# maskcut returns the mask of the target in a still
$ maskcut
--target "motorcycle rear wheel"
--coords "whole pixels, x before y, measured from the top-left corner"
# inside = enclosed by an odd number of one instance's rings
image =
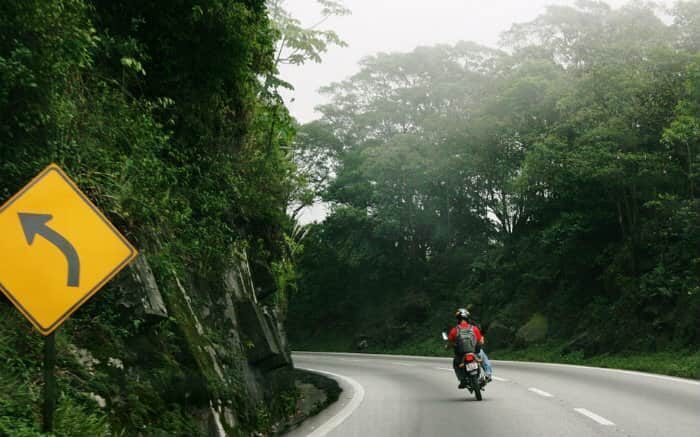
[[[481,388],[479,384],[478,377],[477,378],[476,376],[471,378],[471,383],[474,390],[474,394],[475,396],[477,401],[482,401],[482,397]]]

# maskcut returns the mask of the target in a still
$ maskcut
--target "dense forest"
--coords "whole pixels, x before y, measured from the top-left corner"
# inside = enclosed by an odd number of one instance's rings
[[[617,10],[593,0],[579,0],[575,6],[553,6],[533,21],[513,25],[497,48],[465,42],[369,56],[353,76],[322,88],[328,98],[317,121],[298,126],[279,93],[294,87],[280,78],[280,66],[319,62],[329,46],[345,44],[325,20],[349,13],[340,0],[315,0],[321,22],[308,28],[285,9],[285,0],[5,0],[0,3],[0,202],[4,202],[48,164],[57,163],[138,249],[142,256],[63,324],[56,333],[58,395],[54,434],[60,436],[270,435],[282,431],[295,416],[301,397],[283,327],[289,331],[292,348],[430,353],[440,350],[439,331],[451,322],[455,308],[468,305],[486,334],[488,347],[495,357],[539,347],[561,357],[579,358],[672,351],[684,365],[668,372],[700,377],[700,1],[682,1],[669,10],[635,2]],[[41,435],[42,338],[4,296],[0,299],[0,435],[31,436]],[[303,208],[321,203],[331,211],[320,224],[302,225],[296,221]]]
[[[425,351],[439,344],[439,331],[452,321],[453,309],[468,305],[486,334],[488,347],[496,352],[540,343],[576,358],[618,353],[668,351],[698,355],[700,334],[700,2],[682,1],[669,11],[636,1],[616,10],[601,2],[581,0],[574,6],[552,6],[533,21],[512,25],[496,49],[469,42],[418,48],[409,53],[382,53],[365,58],[358,73],[322,89],[329,101],[319,108],[322,118],[301,127],[295,144],[311,197],[329,204],[331,214],[308,230],[299,259],[299,289],[290,303],[289,330],[296,348],[387,351]]]
[[[298,183],[288,148],[294,133],[292,120],[278,93],[279,40],[296,22],[279,8],[274,11],[286,22],[275,22],[265,0],[142,1],[126,0],[12,0],[0,2],[0,201],[10,197],[51,161],[59,164],[141,252],[141,260],[77,312],[57,333],[59,397],[55,431],[59,435],[244,435],[266,431],[293,408],[296,392],[287,384],[273,384],[271,369],[286,365],[281,336],[275,334],[274,317],[284,318],[284,277],[291,268],[285,234],[290,225],[286,210]],[[0,435],[38,435],[40,428],[42,339],[4,297],[0,309]],[[332,34],[322,34],[306,53],[318,51]],[[250,288],[249,264],[260,304]]]

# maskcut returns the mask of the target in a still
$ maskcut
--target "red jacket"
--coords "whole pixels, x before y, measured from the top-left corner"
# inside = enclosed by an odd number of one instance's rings
[[[473,329],[477,343],[478,344],[482,342],[483,337],[478,327],[470,324],[466,321],[462,321],[458,326],[461,328],[467,328],[471,327]],[[453,343],[455,342],[457,334],[457,327],[453,327],[449,334],[448,340]]]

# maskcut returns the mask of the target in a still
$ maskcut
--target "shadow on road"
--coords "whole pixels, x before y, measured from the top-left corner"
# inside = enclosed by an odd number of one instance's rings
[[[471,402],[476,402],[474,403],[482,402],[480,403],[489,402],[489,398],[485,398],[481,401],[477,401],[474,397],[469,397],[463,396],[465,397],[446,398],[448,399],[442,398],[444,399],[433,399],[429,402],[446,403]]]

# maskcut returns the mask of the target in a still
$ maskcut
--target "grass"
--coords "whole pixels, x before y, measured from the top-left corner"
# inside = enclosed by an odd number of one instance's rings
[[[493,351],[489,356],[493,359],[523,361],[548,362],[640,371],[694,379],[700,379],[700,350],[686,350],[653,352],[649,353],[631,352],[625,352],[587,357],[583,357],[579,352],[566,355],[561,352],[563,345],[548,343],[518,350],[514,349]]]

